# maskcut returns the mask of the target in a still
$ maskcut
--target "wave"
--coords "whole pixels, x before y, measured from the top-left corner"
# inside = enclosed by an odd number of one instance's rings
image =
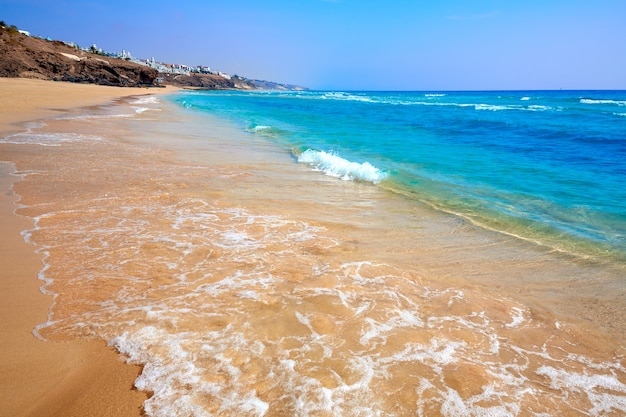
[[[473,108],[478,111],[548,111],[553,109],[549,106],[535,105],[524,106],[526,105],[498,105],[475,103],[460,103],[452,102],[430,101],[414,101],[394,99],[376,100],[363,97],[357,99],[346,97],[341,100],[349,100],[372,103],[376,103],[392,105],[413,106],[437,106],[448,107]]]
[[[155,96],[148,96],[146,97],[141,97],[137,99],[130,102],[130,103],[137,114],[140,114],[146,111],[154,110],[159,111],[162,109],[149,107],[144,107],[144,105],[152,105],[160,103],[159,99]]]
[[[137,105],[144,104],[159,104],[160,102],[156,96],[149,96],[147,97],[142,97],[129,103],[132,104]]]
[[[340,157],[335,154],[322,151],[317,151],[308,149],[298,156],[298,162],[307,164],[328,175],[346,180],[356,180],[370,182],[376,184],[387,178],[388,174],[380,169],[375,167],[368,162],[360,163],[349,161]]]
[[[533,111],[548,111],[553,110],[553,108],[549,106],[539,105],[530,105],[524,110]]]
[[[499,105],[477,104],[473,104],[463,105],[459,104],[460,107],[473,107],[477,110],[498,111],[506,111],[510,110],[525,111],[548,111],[553,109],[549,106],[537,105],[522,106],[516,105]]]
[[[342,100],[349,101],[353,101],[368,102],[373,103],[377,102],[370,97],[365,95],[359,95],[342,92],[330,92],[322,95],[321,98],[324,99]]]
[[[246,131],[252,133],[275,138],[278,137],[283,136],[288,133],[288,132],[273,126],[265,125],[254,125],[247,128],[246,127]]]
[[[523,107],[517,106],[504,106],[500,105],[478,104],[470,104],[468,105],[460,105],[460,107],[472,107],[472,106],[477,110],[495,111],[512,110],[516,110],[523,109]]]
[[[460,103],[452,101],[431,100],[448,96],[447,94],[437,93],[426,93],[420,99],[416,97],[382,96],[371,96],[364,94],[355,94],[343,92],[326,92],[319,96],[307,97],[326,100],[351,101],[364,103],[383,104],[397,106],[438,106],[449,107],[472,108],[479,111],[506,111],[510,110],[517,111],[549,111],[554,109],[550,106],[536,105],[518,105],[512,104],[500,105],[477,103]],[[532,99],[531,97],[523,97],[519,100],[528,101]]]
[[[616,100],[596,99],[580,99],[580,103],[583,104],[605,104],[622,106],[626,106],[626,100]]]
[[[253,132],[260,133],[270,131],[273,129],[272,126],[260,125],[256,125],[258,126],[251,127],[249,130]]]
[[[141,107],[137,107],[133,106],[134,109],[137,114],[140,114],[146,111],[159,111],[162,109],[155,108]]]

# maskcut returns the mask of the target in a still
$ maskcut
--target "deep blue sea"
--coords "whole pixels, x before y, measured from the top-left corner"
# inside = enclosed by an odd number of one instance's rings
[[[368,182],[465,218],[480,226],[531,241],[556,250],[582,256],[624,262],[626,258],[626,91],[372,92],[334,92],[318,91],[260,92],[207,91],[176,96],[181,105],[228,119],[242,130],[262,136],[291,151],[298,162],[342,179]]]

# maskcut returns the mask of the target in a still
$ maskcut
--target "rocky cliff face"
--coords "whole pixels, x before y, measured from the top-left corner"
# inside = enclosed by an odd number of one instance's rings
[[[24,35],[13,29],[0,27],[0,77],[34,78],[58,81],[65,81],[127,87],[146,86],[154,85],[158,74],[156,70],[145,66],[118,59],[88,53],[66,45],[62,42],[56,41],[49,41]]]

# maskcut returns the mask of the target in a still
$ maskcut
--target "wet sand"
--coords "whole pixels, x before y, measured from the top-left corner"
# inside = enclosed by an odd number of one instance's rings
[[[133,383],[141,368],[123,363],[115,350],[98,341],[42,342],[31,334],[36,325],[45,322],[52,299],[40,292],[41,281],[37,278],[42,265],[41,256],[35,253],[35,247],[24,242],[21,232],[32,227],[32,220],[14,214],[17,197],[12,190],[12,184],[20,178],[12,175],[14,167],[6,162],[0,152],[0,266],[0,311],[2,338],[0,345],[0,416],[140,416],[147,394],[133,389]],[[122,96],[157,93],[163,93],[163,90],[132,89],[20,79],[0,79],[0,134],[18,131],[20,123],[54,116],[73,108],[102,104]]]

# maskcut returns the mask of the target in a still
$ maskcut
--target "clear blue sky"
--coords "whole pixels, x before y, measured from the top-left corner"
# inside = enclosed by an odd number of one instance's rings
[[[0,0],[0,19],[39,36],[75,42],[82,46],[96,45],[110,51],[128,50],[137,58],[153,57],[164,62],[194,65],[202,64],[230,73],[248,77],[304,85],[316,89],[431,90],[531,89],[626,89],[626,0],[272,0],[148,0]]]

